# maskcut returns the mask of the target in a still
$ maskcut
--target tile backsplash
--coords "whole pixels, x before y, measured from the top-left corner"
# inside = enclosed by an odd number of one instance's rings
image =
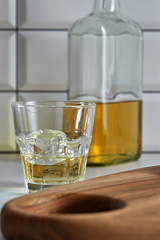
[[[88,14],[92,8],[93,0],[32,0],[0,0],[0,152],[16,152],[16,148],[11,109],[11,102],[18,100],[67,100],[67,31],[71,24],[76,20]],[[121,8],[124,14],[138,22],[141,25],[144,32],[144,59],[143,116],[143,151],[148,152],[155,152],[160,151],[160,106],[160,49],[160,13],[159,15],[160,4],[160,0],[121,0]]]
[[[20,82],[19,80],[18,85],[19,90],[44,90],[61,91],[59,90],[66,91],[67,89],[67,32],[61,31],[20,31],[19,34],[19,62],[18,66],[19,66],[18,70]]]

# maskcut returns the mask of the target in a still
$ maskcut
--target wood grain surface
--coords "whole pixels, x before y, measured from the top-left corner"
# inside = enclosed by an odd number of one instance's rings
[[[10,240],[99,240],[160,240],[160,167],[154,167],[115,174],[84,181],[85,182],[76,183],[59,187],[52,187],[46,190],[24,196],[13,200],[7,203],[3,208],[1,214],[1,225],[2,231],[5,237]]]

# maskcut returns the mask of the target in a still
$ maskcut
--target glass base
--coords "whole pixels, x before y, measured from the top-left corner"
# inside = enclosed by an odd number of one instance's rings
[[[126,154],[111,154],[113,155],[97,156],[88,156],[87,165],[90,166],[101,166],[114,165],[125,162],[137,160],[139,159],[141,154],[134,155]]]
[[[27,193],[37,192],[37,191],[46,189],[52,186],[52,185],[37,184],[25,182],[25,188]]]
[[[84,177],[81,177],[81,178],[74,181],[69,181],[58,183],[58,182],[54,184],[47,184],[49,185],[40,183],[39,184],[37,183],[32,183],[25,181],[25,187],[26,193],[30,193],[35,192],[42,190],[44,190],[50,187],[59,186],[66,185],[72,183],[79,182],[84,180]]]

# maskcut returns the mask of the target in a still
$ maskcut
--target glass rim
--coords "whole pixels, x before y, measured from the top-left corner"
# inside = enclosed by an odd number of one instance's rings
[[[11,103],[12,107],[37,107],[42,108],[46,107],[57,108],[89,108],[97,106],[95,102],[87,101],[68,101],[70,100],[63,101],[59,101],[45,100],[43,101],[40,100],[36,101],[16,101]],[[68,104],[70,105],[67,105]]]

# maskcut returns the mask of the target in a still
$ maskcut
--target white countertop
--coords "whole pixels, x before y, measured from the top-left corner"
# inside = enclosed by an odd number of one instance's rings
[[[2,207],[7,201],[20,196],[24,194],[24,188],[23,175],[22,171],[20,158],[18,154],[0,154],[0,211]],[[147,153],[149,154],[143,154],[139,160],[121,164],[109,166],[99,167],[87,167],[86,174],[86,179],[107,175],[119,172],[123,172],[125,171],[147,167],[160,165],[160,153],[158,154],[151,154]],[[2,236],[1,231],[0,232],[0,240],[5,240]]]

